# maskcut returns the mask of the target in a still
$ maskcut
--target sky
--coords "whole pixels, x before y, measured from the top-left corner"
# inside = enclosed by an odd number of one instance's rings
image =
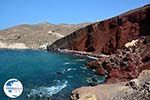
[[[103,20],[117,15],[127,11],[133,9],[140,7],[147,4],[150,4],[150,0],[0,0],[0,29],[4,29],[10,27],[21,24],[35,24],[40,23],[47,22],[55,24],[67,23],[68,24],[74,24],[86,22],[94,22],[97,20]]]

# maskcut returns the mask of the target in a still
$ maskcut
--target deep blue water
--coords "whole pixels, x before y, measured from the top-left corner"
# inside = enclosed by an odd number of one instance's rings
[[[48,100],[47,97],[47,91],[49,95],[50,94],[54,94],[53,95],[49,97],[53,100],[69,100],[70,94],[72,90],[81,86],[85,86],[89,84],[91,81],[93,76],[98,78],[96,79],[100,82],[104,80],[104,78],[96,75],[94,73],[91,69],[88,69],[85,65],[89,59],[70,55],[51,52],[32,50],[0,50],[0,100],[5,100],[10,99],[4,94],[3,90],[3,86],[6,81],[11,78],[15,78],[19,79],[22,83],[24,88],[23,94],[16,99],[19,100]]]

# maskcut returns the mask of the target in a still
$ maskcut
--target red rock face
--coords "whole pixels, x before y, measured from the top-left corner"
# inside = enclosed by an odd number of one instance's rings
[[[149,29],[150,23],[150,5],[148,5],[141,8],[136,9],[121,15],[110,19],[95,23],[90,25],[86,27],[76,31],[70,35],[59,40],[55,42],[55,43],[48,47],[49,50],[53,48],[63,48],[75,50],[91,52],[97,53],[101,52],[109,54],[115,53],[116,50],[122,48],[126,42],[130,41],[141,36],[142,35],[149,35],[150,33],[150,27]]]
[[[150,69],[150,16],[150,5],[146,6],[142,7],[128,12],[119,16],[106,20],[100,22],[94,23],[86,27],[76,31],[70,35],[59,40],[50,46],[48,46],[48,50],[55,48],[61,48],[74,50],[92,52],[96,54],[103,53],[110,54],[110,57],[101,57],[97,60],[88,63],[87,65],[91,68],[95,69],[98,75],[106,75],[108,80],[112,82],[121,81],[132,79],[138,76],[140,71],[144,70],[145,69]],[[134,39],[140,39],[141,43],[140,41],[137,46],[133,46],[132,51],[132,52],[126,48],[125,50],[124,45]],[[142,38],[145,37],[144,39]]]
[[[130,50],[127,48],[123,49],[118,49],[116,53],[115,54],[111,54],[110,57],[104,58],[103,57],[98,59],[99,60],[92,61],[87,64],[90,68],[92,68],[96,70],[97,74],[102,75],[107,75],[107,82],[115,82],[129,80],[137,77],[142,70],[149,70],[150,68],[150,36],[145,36],[143,39],[139,38],[137,45],[130,48]],[[132,48],[132,51],[129,51],[131,50]]]

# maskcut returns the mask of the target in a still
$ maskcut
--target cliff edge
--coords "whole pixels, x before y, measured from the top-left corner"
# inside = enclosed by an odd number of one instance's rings
[[[120,15],[103,21],[97,22],[80,29],[65,37],[58,40],[51,45],[50,45],[46,48],[49,50],[57,49],[57,48],[74,50],[81,51],[91,52],[98,53],[103,53],[110,54],[115,53],[116,50],[122,48],[124,45],[126,43],[141,36],[150,35],[150,27],[149,29],[150,23],[150,5],[147,5],[140,8],[135,9]]]

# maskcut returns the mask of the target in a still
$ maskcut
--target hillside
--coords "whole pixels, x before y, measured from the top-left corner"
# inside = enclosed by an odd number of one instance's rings
[[[21,47],[22,48],[23,48],[22,45],[23,45],[28,48],[37,48],[35,49],[42,47],[40,48],[45,48],[45,46],[52,43],[58,39],[59,39],[71,33],[76,30],[89,24],[90,23],[73,24],[57,24],[59,25],[52,24],[45,22],[46,23],[42,23],[31,25],[25,24],[19,25],[2,30],[0,30],[0,48],[5,48],[9,47],[11,48],[19,45],[16,44],[22,44]]]

